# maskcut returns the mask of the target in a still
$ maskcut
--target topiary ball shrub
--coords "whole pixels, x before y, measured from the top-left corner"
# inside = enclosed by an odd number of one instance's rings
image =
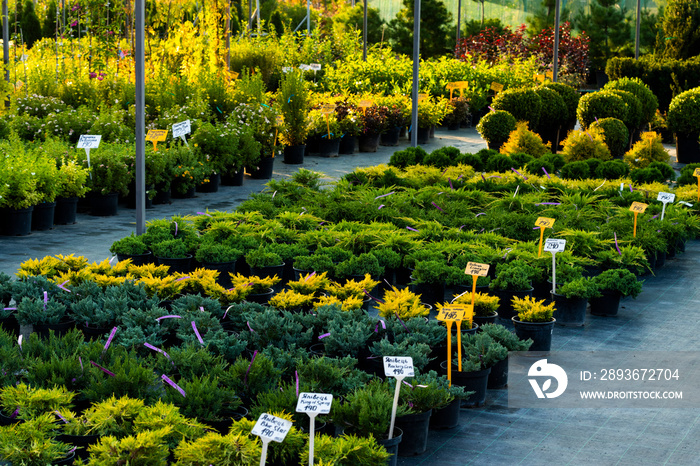
[[[557,136],[557,131],[560,127],[564,127],[567,121],[567,108],[563,98],[554,90],[543,86],[534,88],[541,100],[542,105],[539,122],[533,129],[547,142],[554,143]]]
[[[523,167],[536,158],[528,154],[523,152],[518,153],[512,154],[510,156],[511,160],[515,163],[517,167]]]
[[[494,98],[491,106],[496,110],[503,110],[509,112],[518,121],[526,121],[531,128],[536,128],[539,123],[542,106],[542,100],[536,91],[531,88],[511,88],[498,93]]]
[[[566,164],[560,171],[560,177],[567,179],[582,180],[590,177],[590,169],[588,163],[585,161],[575,161]]]
[[[516,119],[513,115],[506,111],[501,110],[497,110],[484,115],[477,125],[477,130],[483,139],[488,143],[489,149],[499,149],[508,139],[511,133],[516,127]]]
[[[590,158],[585,160],[585,161],[589,166],[589,171],[591,177],[595,174],[597,168],[602,162],[601,160],[594,158]]]
[[[604,141],[602,131],[598,129],[591,129],[588,131],[581,131],[575,130],[570,132],[568,136],[563,142],[563,147],[562,154],[567,162],[579,161],[591,158],[596,158],[602,160],[607,160],[611,159],[610,152]]]
[[[675,171],[672,166],[665,162],[656,161],[649,164],[648,168],[654,168],[659,170],[663,175],[665,180],[673,181],[676,179],[676,175]]]
[[[531,174],[541,176],[546,176],[545,172],[551,175],[555,173],[556,170],[554,164],[549,161],[544,157],[534,159],[526,164],[526,171]]]
[[[697,87],[681,93],[672,99],[667,115],[667,121],[669,129],[676,134],[693,136],[700,134],[700,87]]]
[[[547,83],[541,86],[556,91],[562,98],[566,107],[566,120],[571,123],[571,122],[575,123],[577,117],[576,113],[580,98],[580,95],[575,88],[563,83]]]
[[[663,146],[661,136],[654,132],[646,132],[641,134],[639,141],[635,143],[631,150],[625,154],[624,159],[632,168],[646,168],[654,161],[667,163],[669,159],[669,154]]]
[[[461,152],[455,147],[451,146],[448,146],[437,149],[424,157],[422,163],[424,165],[433,166],[444,169],[445,168],[456,165],[461,157]]]
[[[641,102],[641,118],[640,127],[645,126],[653,120],[658,106],[658,99],[645,83],[640,78],[630,78],[626,77],[616,80],[610,81],[604,85],[604,89],[609,90],[623,90],[632,93]]]
[[[580,100],[577,110],[577,118],[583,129],[587,128],[597,119],[612,117],[625,121],[627,114],[627,107],[622,97],[611,91],[599,91],[584,95]]]
[[[627,176],[629,172],[629,166],[621,160],[611,160],[609,161],[604,161],[598,165],[595,171],[595,176],[598,178],[607,179],[609,180],[621,178]]]
[[[603,132],[603,138],[613,158],[622,158],[628,147],[629,139],[629,132],[623,121],[617,118],[602,118],[591,124],[591,128],[600,128]]]
[[[518,168],[516,162],[508,156],[504,154],[496,154],[490,157],[486,165],[486,171],[504,172],[509,171],[513,168]]]
[[[697,178],[693,176],[693,173],[696,168],[700,168],[700,163],[694,163],[685,165],[680,171],[681,175],[677,180],[678,185],[688,185],[692,184],[693,185],[697,183]]]
[[[649,167],[647,168],[635,169],[630,172],[630,178],[633,182],[638,184],[651,183],[657,182],[661,183],[665,182],[665,178],[663,174],[659,169]]]
[[[566,164],[566,160],[564,159],[563,155],[559,154],[548,154],[540,158],[542,160],[552,164],[556,170],[554,171],[559,170]]]
[[[627,108],[627,113],[624,118],[620,118],[625,124],[630,134],[640,127],[642,119],[642,103],[632,93],[622,90],[614,90],[609,91],[615,93],[623,99]]]
[[[480,171],[484,168],[484,164],[479,156],[475,154],[469,153],[463,153],[460,157],[457,162],[459,164],[464,164],[472,166],[475,171]]]
[[[421,147],[409,147],[405,149],[394,153],[390,158],[389,165],[400,168],[406,168],[406,167],[418,164],[423,164],[423,158],[429,154]]]
[[[541,137],[536,133],[529,130],[526,122],[522,121],[517,123],[516,128],[510,135],[507,141],[503,145],[500,150],[501,153],[506,154],[525,153],[535,157],[539,157],[550,152],[549,146],[544,144]]]
[[[498,151],[491,149],[481,149],[480,151],[475,154],[476,155],[481,159],[483,165],[485,166],[490,158],[495,155],[498,154]]]

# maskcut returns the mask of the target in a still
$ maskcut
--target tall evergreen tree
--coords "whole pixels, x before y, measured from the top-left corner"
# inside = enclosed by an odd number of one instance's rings
[[[631,25],[631,19],[625,7],[618,3],[618,0],[593,0],[590,4],[590,14],[581,14],[575,19],[574,25],[578,30],[586,33],[590,39],[590,46],[589,50],[591,61],[591,68],[595,70],[604,70],[608,59],[614,56],[629,54],[633,49],[633,37]]]
[[[555,14],[556,0],[542,0],[534,10],[532,16],[528,16],[527,20],[529,24],[529,29],[533,34],[537,34],[544,29],[553,28],[555,23]],[[561,8],[561,0],[560,1],[560,24],[570,20],[570,12],[567,7]]]
[[[421,0],[420,29],[420,52],[422,57],[426,58],[443,55],[454,50],[454,43],[452,17],[442,0]],[[395,18],[389,23],[388,32],[394,50],[401,53],[412,54],[413,48],[414,0],[403,0],[403,7]]]
[[[20,22],[23,34],[24,42],[27,48],[31,48],[34,43],[42,37],[41,25],[34,8],[34,4],[32,0],[26,0],[24,6],[23,14]]]
[[[55,0],[51,0],[48,5],[46,9],[46,15],[43,22],[42,29],[42,37],[49,38],[54,38],[56,31],[56,15],[57,5]]]
[[[661,27],[657,36],[656,53],[665,58],[686,59],[700,54],[700,0],[668,0],[664,13]]]

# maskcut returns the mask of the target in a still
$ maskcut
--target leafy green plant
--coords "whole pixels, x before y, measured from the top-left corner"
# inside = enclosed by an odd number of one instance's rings
[[[284,260],[277,254],[268,250],[263,246],[244,255],[247,262],[251,267],[260,268],[282,265]]]
[[[153,252],[156,257],[169,258],[185,258],[189,256],[189,248],[184,241],[177,239],[168,240],[156,243],[151,246]]]
[[[148,247],[139,236],[134,236],[132,232],[132,235],[125,237],[114,242],[110,248],[110,252],[114,254],[129,255],[137,255],[149,253]]]
[[[629,138],[629,133],[622,120],[612,117],[599,119],[591,124],[591,129],[596,128],[602,129],[604,141],[608,148],[613,158],[621,158],[624,154],[628,146]]]
[[[294,257],[294,268],[301,270],[321,272],[325,273],[334,271],[335,265],[331,257],[325,254],[320,254],[317,253],[313,254]]]
[[[71,405],[75,394],[68,391],[65,387],[41,388],[33,388],[22,383],[16,386],[6,386],[0,392],[0,406],[7,417],[12,414],[17,410],[16,418],[25,420],[36,419],[45,414],[58,410],[67,410]]]
[[[252,464],[259,460],[262,450],[260,442],[252,439],[246,434],[241,433],[237,434],[230,433],[224,436],[218,433],[210,432],[200,438],[190,441],[181,442],[174,451],[177,465],[186,465],[207,466],[211,464],[226,466],[233,466],[241,464]]]
[[[119,438],[110,435],[101,437],[99,443],[89,446],[90,458],[90,464],[123,464],[127,463],[160,466],[168,465],[167,459],[169,450],[165,440],[172,432],[172,427],[166,426],[156,430],[149,430]]]
[[[320,462],[317,464],[337,464],[341,462],[348,462],[345,464],[352,464],[368,466],[382,466],[386,464],[390,456],[386,449],[377,443],[376,439],[372,436],[368,437],[357,436],[352,434],[348,434],[338,437],[333,437],[325,435],[317,435],[314,440],[314,460]],[[300,455],[300,462],[308,460],[309,452],[308,443]]]
[[[354,275],[364,276],[365,274],[369,274],[373,277],[381,277],[384,273],[384,268],[380,266],[376,257],[369,253],[364,253],[357,256],[354,256],[349,259],[338,264],[335,268],[335,274],[340,278],[348,278]]]
[[[530,266],[521,261],[511,261],[513,262],[497,265],[496,277],[489,285],[491,290],[502,290],[525,291],[532,288],[531,281],[531,277],[534,271]]]
[[[539,122],[542,108],[542,100],[537,92],[531,88],[523,87],[521,88],[512,88],[499,92],[493,100],[492,107],[496,110],[503,110],[509,112],[518,121],[526,121],[530,128],[536,128]]]
[[[66,305],[50,298],[46,303],[42,299],[22,298],[17,307],[17,319],[22,324],[30,324],[34,325],[41,324],[57,324],[66,320],[68,316]]]
[[[31,466],[42,466],[55,463],[68,457],[72,446],[55,440],[53,430],[55,417],[51,414],[45,414],[26,422],[0,427],[0,458],[13,464]]]
[[[434,370],[424,374],[419,374],[414,377],[405,379],[401,387],[399,397],[399,402],[410,406],[412,411],[419,413],[434,409],[439,409],[444,407],[453,401],[454,397],[446,388],[449,383],[445,383],[446,376],[439,376]],[[391,378],[390,381],[395,383],[395,379]]]
[[[668,153],[663,146],[661,136],[654,132],[645,132],[640,135],[640,140],[636,142],[630,151],[625,154],[624,159],[632,168],[645,168],[649,167],[651,163],[656,162],[668,163],[669,159]]]
[[[397,316],[401,319],[408,319],[414,317],[420,317],[429,315],[429,309],[420,302],[420,295],[417,295],[406,288],[400,290],[393,286],[391,289],[385,291],[382,302],[378,304],[379,315],[383,317]]]
[[[421,146],[417,147],[410,147],[393,153],[390,158],[389,165],[394,167],[403,168],[418,164],[422,164],[423,160],[428,154]]]
[[[514,333],[503,326],[498,324],[485,324],[479,327],[481,332],[489,336],[498,343],[503,346],[509,351],[527,351],[530,347],[532,343],[532,339],[520,340]]]
[[[462,371],[467,372],[480,371],[492,366],[507,357],[508,353],[507,349],[486,333],[478,333],[474,335],[463,335],[462,340]],[[455,361],[452,362],[456,366]]]
[[[602,291],[615,291],[619,293],[623,296],[631,296],[635,299],[642,290],[642,282],[638,281],[636,276],[628,270],[624,269],[611,269],[603,272],[594,278],[597,287]]]
[[[393,356],[398,355],[411,356],[413,359],[413,363],[416,370],[421,371],[425,368],[430,361],[429,354],[431,350],[430,346],[424,343],[415,343],[407,339],[399,343],[391,343],[386,339],[382,339],[373,343],[369,348],[370,352],[374,357],[381,358],[385,356]]]
[[[700,88],[696,87],[676,95],[672,100],[669,107],[667,117],[668,126],[670,130],[677,134],[694,136],[700,133],[700,99],[697,98],[700,96]]]
[[[181,379],[177,384],[187,395],[183,397],[174,387],[166,386],[166,392],[163,400],[180,408],[183,415],[188,417],[195,418],[205,421],[218,421],[225,417],[227,412],[234,411],[240,403],[233,390],[219,385],[219,380],[217,376],[204,375],[200,376],[194,376],[190,379]]]
[[[513,297],[512,301],[513,309],[517,312],[519,320],[523,322],[551,322],[553,314],[555,310],[553,302],[545,306],[545,300],[537,300],[529,296],[523,298]]]
[[[220,263],[233,262],[239,259],[242,255],[242,251],[223,244],[203,243],[197,251],[195,256],[198,261],[204,263]]]
[[[623,121],[626,120],[628,111],[625,102],[622,97],[609,90],[588,93],[580,98],[577,110],[577,117],[583,129],[587,129],[596,119],[601,119],[610,117],[617,118]]]
[[[566,139],[562,142],[563,146],[562,154],[567,162],[578,161],[584,160],[590,158],[596,158],[602,160],[607,160],[611,159],[610,151],[606,145],[602,131],[592,128],[585,131],[574,130],[570,132]]]
[[[278,96],[278,102],[284,122],[280,136],[284,143],[290,146],[302,144],[306,141],[308,130],[309,93],[307,84],[303,78],[302,74],[296,71],[285,73],[281,81]]]
[[[573,298],[588,299],[601,296],[600,295],[597,284],[595,280],[589,277],[583,277],[569,281],[558,287],[557,288],[557,293],[566,297],[567,298]]]
[[[483,139],[487,141],[489,148],[498,149],[507,141],[512,131],[516,130],[516,118],[511,114],[504,110],[498,110],[488,113],[482,117],[477,125],[477,130]]]

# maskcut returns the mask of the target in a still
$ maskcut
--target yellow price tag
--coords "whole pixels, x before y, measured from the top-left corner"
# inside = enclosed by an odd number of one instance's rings
[[[325,115],[328,115],[334,112],[336,108],[336,104],[325,104],[321,106],[320,112]]]
[[[456,82],[451,82],[446,84],[446,89],[450,90],[459,89],[459,84]]]
[[[643,213],[646,209],[648,206],[648,204],[637,202],[633,202],[631,205],[629,210],[636,213]]]
[[[693,174],[693,176],[698,177],[700,177],[700,168],[695,168]]]
[[[465,274],[475,276],[482,277],[488,275],[488,271],[490,267],[489,264],[485,264],[473,262],[468,262],[465,270]]]
[[[282,126],[284,123],[284,119],[283,115],[277,115],[275,121],[276,126]]]
[[[424,100],[429,99],[429,94],[423,93],[419,93],[418,96],[418,102],[420,102]]]
[[[545,75],[543,74],[534,74],[534,78],[536,81],[543,82],[545,81]]]
[[[543,217],[539,217],[536,221],[535,226],[543,228],[550,228],[554,225],[555,219]]]
[[[496,82],[492,82],[490,89],[496,92],[500,92],[502,91],[504,87],[503,84],[498,83]]]
[[[469,84],[468,81],[458,81],[454,83],[458,85],[458,89],[467,89]]]
[[[168,130],[149,130],[146,136],[145,140],[152,142],[154,147],[154,151],[157,151],[157,142],[162,142],[166,140],[168,132]]]
[[[361,108],[365,108],[370,107],[373,105],[373,101],[369,100],[361,100],[360,102],[359,100],[358,106]]]
[[[467,306],[459,305],[446,305],[440,310],[436,319],[442,321],[462,321],[464,318],[467,311]]]
[[[240,73],[233,71],[229,74],[231,75],[231,79],[235,80],[238,79]]]
[[[547,71],[544,76],[549,79],[553,79],[553,71]]]

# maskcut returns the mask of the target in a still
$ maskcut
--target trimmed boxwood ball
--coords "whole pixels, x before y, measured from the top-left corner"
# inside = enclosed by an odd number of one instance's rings
[[[526,164],[526,171],[531,174],[541,176],[546,176],[543,168],[550,174],[554,174],[556,170],[554,164],[549,161],[544,157],[534,159]]]
[[[590,175],[593,175],[596,171],[597,167],[603,162],[599,159],[594,158],[590,158],[585,160],[585,161],[589,166],[589,171]]]
[[[461,157],[461,152],[455,147],[451,146],[448,146],[437,149],[423,158],[423,165],[434,166],[440,168],[444,168],[455,165]]]
[[[560,170],[566,163],[565,158],[560,154],[547,154],[539,159],[547,162],[552,164],[556,170]]]
[[[623,90],[632,93],[641,102],[642,112],[640,126],[644,126],[652,121],[658,108],[658,100],[654,94],[644,82],[638,78],[630,78],[626,77],[616,80],[610,81],[604,85],[604,89],[615,90],[613,89]]]
[[[632,170],[630,174],[630,179],[635,183],[650,183],[657,182],[661,183],[665,182],[665,178],[662,172],[656,168],[649,167],[645,168]]]
[[[544,88],[551,89],[558,93],[562,98],[566,107],[566,120],[570,122],[576,122],[576,113],[580,98],[580,94],[576,90],[576,89],[568,85],[561,83],[547,83],[541,86]]]
[[[516,119],[512,114],[507,111],[501,110],[496,110],[487,114],[481,118],[476,128],[483,139],[486,140],[490,147],[499,147],[508,140],[509,135],[516,127]]]
[[[612,90],[612,92],[620,96],[624,100],[627,107],[627,114],[625,118],[621,118],[627,127],[630,133],[641,126],[642,116],[642,103],[632,93],[622,90]]]
[[[469,153],[463,153],[457,161],[458,164],[464,164],[469,165],[473,167],[475,171],[482,171],[484,164],[479,156],[475,154]]]
[[[616,179],[621,178],[625,176],[629,173],[629,166],[621,160],[612,160],[608,161],[604,161],[598,165],[595,171],[595,177],[603,179]]]
[[[516,118],[517,121],[524,121],[528,122],[530,128],[536,128],[539,123],[542,105],[542,100],[536,91],[531,88],[511,88],[498,93],[494,98],[491,106],[496,110],[502,110],[507,111]]]
[[[541,86],[534,89],[541,99],[542,104],[539,121],[536,127],[532,127],[534,131],[541,135],[550,133],[566,123],[568,114],[566,105],[563,98],[554,90]]]
[[[566,164],[560,171],[560,177],[567,179],[572,179],[581,180],[586,179],[590,177],[590,169],[588,163],[585,161],[575,161]]]
[[[587,94],[581,97],[577,110],[577,118],[583,129],[587,128],[597,119],[612,117],[625,121],[627,114],[627,107],[622,97],[611,91],[599,91]]]
[[[591,128],[599,128],[603,130],[603,138],[613,158],[622,158],[628,146],[629,138],[629,132],[623,121],[617,118],[610,117],[608,118],[599,119],[591,124]]]
[[[696,135],[700,134],[700,86],[683,92],[672,99],[667,115],[667,123],[670,130],[676,134],[687,135]]]
[[[663,175],[665,180],[675,181],[676,175],[674,169],[668,163],[656,161],[649,164],[648,168],[655,168],[659,170]]]
[[[423,163],[423,158],[429,154],[420,146],[418,147],[409,147],[400,151],[394,152],[390,158],[389,165],[400,168],[405,168],[409,166]]]
[[[482,149],[475,154],[476,155],[481,159],[483,165],[485,166],[490,158],[495,155],[499,152],[491,149]]]
[[[517,164],[517,167],[521,167],[525,166],[530,162],[536,158],[531,155],[524,152],[518,152],[520,153],[511,154],[510,157],[513,162]]]
[[[511,168],[518,168],[517,163],[512,159],[508,156],[504,154],[496,154],[490,157],[486,165],[486,170],[489,171],[505,172],[511,170]]]

